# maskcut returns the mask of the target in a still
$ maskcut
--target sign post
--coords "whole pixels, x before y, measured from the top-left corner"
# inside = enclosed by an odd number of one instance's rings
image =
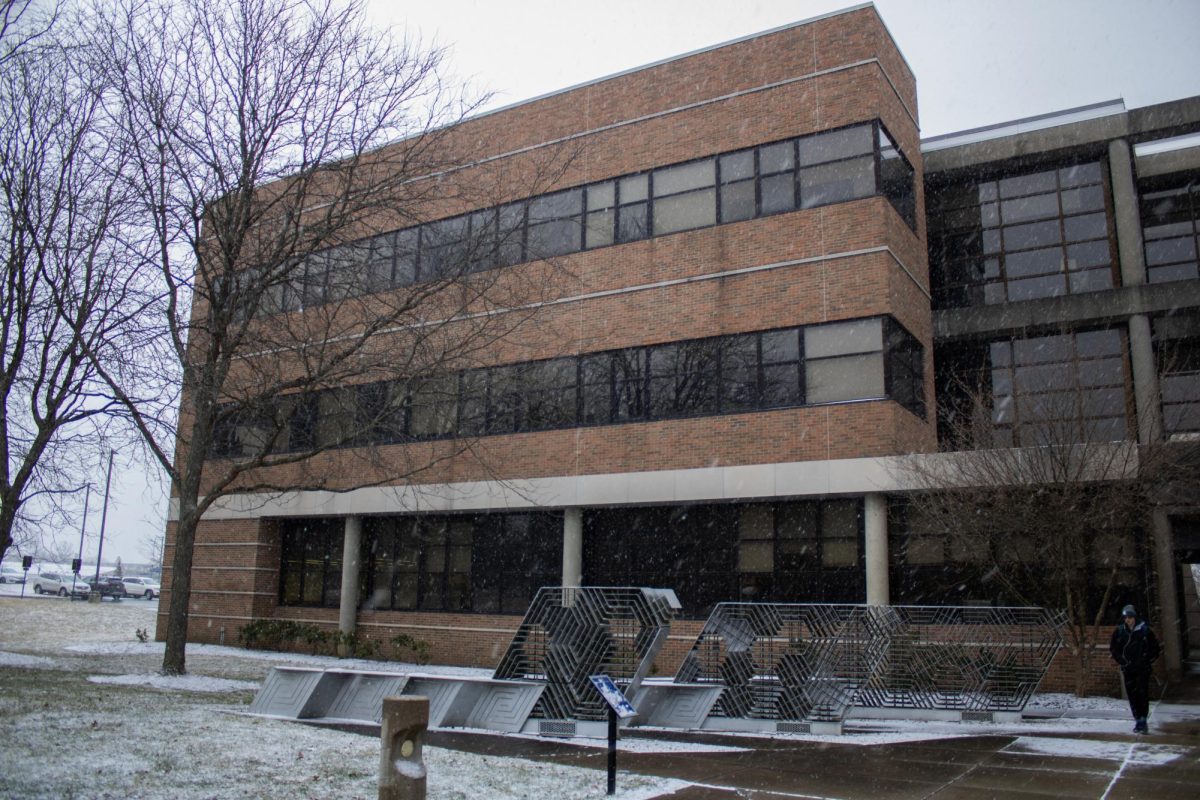
[[[28,573],[32,566],[33,562],[32,556],[23,556],[22,561],[22,565],[24,573],[24,580],[22,581],[21,596],[23,599],[25,592],[25,588],[28,582]]]
[[[608,743],[607,776],[607,795],[612,796],[616,791],[616,748],[618,719],[625,719],[637,716],[637,712],[608,675],[592,675],[589,679],[608,705]]]

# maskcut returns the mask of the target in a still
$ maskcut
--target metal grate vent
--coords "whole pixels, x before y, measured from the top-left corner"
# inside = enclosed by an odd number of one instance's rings
[[[563,737],[570,738],[576,736],[576,723],[572,721],[560,720],[541,720],[539,723],[539,735],[551,737]]]
[[[810,723],[781,721],[776,724],[776,730],[778,733],[805,734],[811,733],[811,727]]]
[[[994,713],[987,711],[980,711],[964,710],[961,714],[962,721],[967,722],[987,722],[989,723],[994,721]]]

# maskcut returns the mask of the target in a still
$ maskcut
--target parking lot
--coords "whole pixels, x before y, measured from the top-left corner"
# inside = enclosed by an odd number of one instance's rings
[[[49,600],[83,600],[83,586],[89,586],[87,576],[76,580],[74,593],[71,576],[66,576],[66,581],[56,582],[42,580],[39,576],[49,573],[58,574],[56,570],[47,570],[43,573],[32,569],[25,584],[13,582],[12,576],[6,576],[5,582],[0,584],[0,597],[14,596],[31,598],[36,597]],[[118,598],[122,601],[148,602],[145,589],[140,595]],[[158,599],[156,590],[152,590],[149,602],[157,606]],[[112,602],[114,598],[107,593],[103,598],[106,603]],[[40,594],[34,590],[43,584],[44,592]]]

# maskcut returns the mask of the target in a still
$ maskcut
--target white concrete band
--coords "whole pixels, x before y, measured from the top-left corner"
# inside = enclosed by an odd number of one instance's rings
[[[758,499],[821,497],[899,491],[910,488],[903,467],[906,456],[896,456],[605,474],[560,476],[516,480],[366,487],[345,492],[313,491],[230,495],[217,500],[205,515],[204,520],[226,520],[274,517],[334,516],[377,514],[498,511],[544,508],[597,507],[648,504],[690,503]],[[173,502],[169,519],[177,520],[177,509]]]

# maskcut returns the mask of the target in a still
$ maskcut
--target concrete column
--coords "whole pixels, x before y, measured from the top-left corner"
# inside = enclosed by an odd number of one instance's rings
[[[582,510],[578,508],[568,508],[564,510],[563,535],[562,587],[581,587],[582,581],[582,549],[583,543],[582,520]]]
[[[1126,140],[1114,140],[1109,143],[1109,161],[1122,285],[1143,285],[1147,282],[1141,223],[1131,149]],[[1165,512],[1157,510],[1153,512],[1152,529],[1157,579],[1157,598],[1161,616],[1158,627],[1163,647],[1163,655],[1169,681],[1179,680],[1182,672],[1182,648],[1176,596],[1178,575],[1170,520]],[[1154,354],[1150,321],[1146,314],[1132,314],[1128,321],[1131,366],[1133,375],[1139,443],[1145,445],[1162,441],[1163,425],[1158,367]]]
[[[350,516],[345,519],[342,567],[342,576],[339,617],[339,632],[350,634],[355,632],[358,600],[361,546],[361,517]]]
[[[1166,512],[1157,509],[1153,514],[1153,539],[1157,577],[1157,598],[1161,616],[1156,626],[1163,648],[1163,657],[1168,679],[1173,682],[1182,679],[1182,647],[1177,596],[1178,567],[1175,558],[1172,526]]]
[[[1131,148],[1126,140],[1116,139],[1109,142],[1109,163],[1120,264],[1120,281],[1125,286],[1144,285],[1146,281],[1142,231]],[[1130,356],[1133,374],[1139,443],[1146,444],[1157,442],[1161,438],[1162,426],[1157,365],[1154,357],[1150,323],[1146,314],[1133,314],[1129,319]]]
[[[1109,163],[1120,264],[1121,285],[1140,285],[1146,283],[1146,275],[1141,224],[1131,148],[1126,140],[1116,139],[1109,142]]]
[[[1163,424],[1160,389],[1157,363],[1154,355],[1150,322],[1146,314],[1133,314],[1128,321],[1129,343],[1137,421],[1138,443],[1145,445],[1161,441],[1163,433]]]
[[[888,542],[887,529],[887,500],[883,494],[874,493],[864,496],[865,557],[866,569],[866,602],[870,605],[886,605],[890,603]]]

